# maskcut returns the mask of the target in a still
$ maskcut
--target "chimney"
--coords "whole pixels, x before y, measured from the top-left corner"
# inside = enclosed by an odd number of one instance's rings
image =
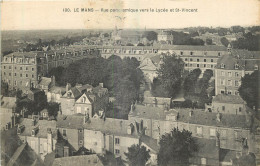
[[[71,87],[70,83],[67,83],[66,88],[66,94],[71,88]]]
[[[216,116],[217,119],[216,119],[219,123],[221,120],[221,114],[218,112]]]
[[[127,134],[132,135],[134,127],[132,123],[128,126],[127,130]]]
[[[47,149],[48,147],[47,152],[50,153],[53,151],[53,144],[52,133],[51,128],[47,128],[47,145],[48,145]]]

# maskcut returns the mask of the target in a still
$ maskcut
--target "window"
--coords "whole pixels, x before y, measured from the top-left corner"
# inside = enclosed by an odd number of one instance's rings
[[[232,75],[232,73],[230,72],[228,72],[228,76],[231,77]]]
[[[190,52],[190,55],[193,55],[193,52]]]
[[[20,81],[20,85],[22,85],[22,81]]]
[[[26,70],[28,70],[28,67],[26,67]]]
[[[6,75],[5,71],[4,74],[5,75]]]
[[[225,64],[222,63],[221,66],[221,68],[225,68]]]
[[[76,112],[79,113],[81,113],[81,107],[77,107],[77,108]]]
[[[32,75],[32,78],[34,78],[34,75]]]
[[[185,61],[188,61],[187,57],[186,59],[185,57]]]
[[[228,94],[231,95],[233,93],[230,91],[228,91]]]
[[[202,127],[197,127],[197,133],[198,135],[202,135]]]
[[[6,66],[4,66],[4,69],[6,69]]]
[[[238,77],[239,77],[239,73],[237,72],[235,72],[235,76]]]
[[[9,76],[11,76],[11,73],[9,73]]]
[[[34,71],[34,68],[32,68],[32,71]]]
[[[190,67],[192,67],[192,64],[190,64]]]
[[[218,52],[218,56],[221,56],[221,54],[222,53]]]
[[[197,67],[199,67],[199,64],[197,64]]]
[[[63,136],[67,136],[66,129],[63,129]]]
[[[202,165],[206,165],[207,163],[207,162],[206,158],[201,158],[201,163]]]
[[[189,66],[187,65],[189,64],[185,64],[185,67]]]
[[[240,132],[236,130],[234,132],[234,136],[236,140],[239,140],[240,138]]]
[[[222,111],[225,111],[225,106],[222,106]]]
[[[23,70],[21,66],[20,69],[21,70]]]
[[[230,80],[228,80],[228,86],[232,86],[232,81]]]
[[[83,144],[83,140],[79,140],[79,144]]]
[[[16,76],[16,73],[14,73],[14,76]]]
[[[242,112],[242,108],[240,106],[239,108],[239,112]]]
[[[207,52],[204,52],[204,56],[208,55],[207,54]]]
[[[210,129],[210,135],[211,137],[215,137],[216,135],[216,129]]]
[[[11,66],[9,66],[9,69],[11,69]]]
[[[211,59],[211,62],[213,62],[213,59]]]
[[[78,129],[78,132],[81,133],[82,133],[82,129]]]
[[[238,67],[238,64],[235,64],[235,69],[238,69],[239,65]]]
[[[183,51],[182,52],[181,50],[180,55],[183,55]]]
[[[201,60],[197,59],[197,63],[198,62]]]
[[[22,74],[20,74],[20,77],[22,77]]]
[[[115,153],[118,154],[120,154],[120,150],[116,149],[115,148]]]
[[[211,65],[211,68],[213,68],[213,65]]]
[[[206,68],[206,64],[204,64],[204,68]]]
[[[223,71],[221,71],[221,76],[225,76],[225,72]]]
[[[204,59],[204,62],[206,62],[206,59]]]
[[[255,65],[254,68],[254,70],[258,70],[258,65]]]
[[[225,138],[227,137],[227,130],[221,130],[220,133],[220,137]]]
[[[120,144],[120,139],[119,138],[115,138],[115,144]]]
[[[26,74],[26,77],[28,77],[28,74]]]
[[[192,57],[191,59],[190,57],[190,61],[193,61]]]
[[[221,85],[225,85],[225,79],[221,79]]]
[[[239,81],[236,80],[235,82],[235,86],[238,87],[239,85]]]
[[[221,94],[224,94],[226,92],[223,90],[221,90]]]
[[[17,85],[17,81],[14,81],[14,85]]]

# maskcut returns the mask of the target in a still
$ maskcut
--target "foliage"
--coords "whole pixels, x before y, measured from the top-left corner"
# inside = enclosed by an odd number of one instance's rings
[[[64,70],[64,67],[60,66],[56,68],[53,68],[49,71],[48,75],[49,77],[54,76],[55,76],[55,82],[59,85],[64,85],[64,81],[63,83],[60,76],[62,75],[62,74]]]
[[[191,38],[197,34],[188,34],[181,32],[177,32],[173,31],[171,32],[172,34],[174,39],[173,42],[174,45],[204,45],[204,41],[201,39],[197,39]]]
[[[146,46],[142,43],[138,43],[137,46]]]
[[[160,148],[158,156],[158,165],[166,166],[167,165],[188,165],[189,163],[189,158],[193,156],[193,153],[198,151],[199,148],[197,142],[196,144],[196,140],[192,137],[192,133],[190,131],[183,129],[183,131],[181,131],[177,128],[178,129],[174,128],[171,132],[172,133],[167,133],[161,137],[160,142],[159,141]]]
[[[241,97],[246,101],[248,106],[252,108],[254,107],[252,106],[256,106],[257,109],[258,107],[258,102],[259,96],[258,92],[259,88],[259,71],[255,71],[251,74],[246,74],[241,80],[241,85],[238,90]]]
[[[152,31],[145,31],[144,36],[145,37],[150,41],[155,40],[157,40],[157,36],[158,34],[156,32]]]
[[[1,95],[6,96],[8,96],[8,84],[2,80],[1,81],[1,92],[0,90],[1,94]]]
[[[226,48],[228,46],[229,42],[227,39],[228,38],[222,37],[220,41],[221,41],[222,45],[224,45]]]
[[[57,103],[51,102],[47,104],[48,115],[51,116],[56,117],[58,114],[59,108],[59,104]]]
[[[195,89],[196,83],[198,78],[201,73],[201,71],[198,67],[197,69],[195,69],[189,73],[189,75],[185,78],[184,83],[184,94],[186,95],[195,93]]]
[[[252,33],[248,32],[250,33],[245,34],[244,37],[245,38],[239,38],[238,40],[234,41],[231,42],[231,43],[234,49],[235,48],[242,49],[246,49],[252,51],[259,51],[259,45],[260,35],[252,35]]]
[[[132,145],[132,146],[128,148],[128,153],[124,153],[126,156],[128,160],[129,164],[129,166],[145,166],[146,162],[148,161],[150,157],[149,151],[148,149],[147,151],[145,146],[140,146],[139,144],[135,145],[136,144]]]
[[[159,82],[158,84],[163,90],[166,96],[164,97],[173,97],[179,92],[181,85],[182,80],[182,76],[184,69],[184,63],[181,58],[177,58],[174,56],[164,56],[163,61],[163,62],[157,72],[158,72],[158,78]],[[155,88],[151,89],[153,90],[157,89]],[[156,85],[155,83],[153,86]],[[154,93],[155,91],[151,92]]]
[[[212,45],[213,43],[212,44],[212,39],[208,38],[206,40],[206,44],[208,45]]]

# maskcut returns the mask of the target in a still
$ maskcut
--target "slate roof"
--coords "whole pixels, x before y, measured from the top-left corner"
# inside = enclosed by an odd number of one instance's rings
[[[231,128],[245,128],[247,129],[251,127],[252,121],[251,117],[248,115],[235,115],[237,116],[226,114],[221,114],[221,122],[217,121],[217,113],[209,112],[205,112],[204,110],[200,109],[188,109],[184,108],[176,109],[171,109],[165,112],[163,108],[155,107],[148,107],[141,105],[135,105],[135,110],[130,112],[129,116],[130,116],[147,119],[164,120],[166,120],[166,115],[169,114],[174,114],[179,113],[178,120],[176,121],[186,123],[202,125],[209,126],[228,127]],[[191,110],[193,112],[192,116],[189,115]]]
[[[158,153],[160,148],[158,144],[157,145],[157,140],[151,137],[144,135],[143,135],[140,137],[141,141],[142,142],[147,145],[147,146],[153,150],[157,153]]]
[[[227,48],[225,46],[209,45],[199,46],[183,45],[161,45],[159,49],[165,49],[180,50],[198,51],[227,51]]]
[[[57,118],[57,128],[62,128],[75,129],[82,128],[82,127],[84,120],[84,115],[82,114],[76,114],[72,115],[68,115],[70,116],[64,115],[59,115]]]
[[[49,86],[49,85],[51,82],[51,78],[46,77],[42,77],[40,82],[39,83],[40,87],[41,85],[45,86]]]
[[[157,104],[160,105],[168,104],[168,106],[170,106],[171,100],[171,98],[157,97],[145,97],[143,103],[146,104],[154,104],[155,102],[155,100],[157,100]]]
[[[53,163],[52,166],[74,166],[87,166],[85,165],[94,166],[103,166],[103,164],[99,158],[96,154],[91,154],[93,155],[88,155],[74,156],[58,158],[55,158]]]
[[[219,94],[220,95],[215,95],[217,96],[213,97],[212,102],[215,103],[222,103],[237,104],[245,104],[245,102],[241,97],[237,95],[233,95]]]
[[[92,130],[96,131],[100,131],[104,133],[118,135],[122,136],[133,137],[137,138],[138,136],[138,134],[136,130],[135,131],[134,129],[133,134],[128,134],[127,131],[128,126],[131,124],[128,120],[119,119],[109,118],[101,119],[99,118],[95,119],[93,118],[91,119],[83,125],[84,129]],[[133,121],[132,125],[135,126],[134,122]],[[136,127],[134,128],[136,129]]]
[[[31,132],[34,128],[38,127],[39,129],[35,137],[43,138],[47,138],[47,129],[50,128],[51,128],[52,134],[53,134],[53,138],[57,138],[56,121],[41,120],[37,120],[35,126],[32,125],[32,119],[24,118],[21,123],[20,125],[24,125],[25,127],[24,131],[19,135],[24,136],[31,136]]]

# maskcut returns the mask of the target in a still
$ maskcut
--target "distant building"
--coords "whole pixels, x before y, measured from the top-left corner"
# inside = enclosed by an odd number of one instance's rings
[[[63,87],[54,86],[50,88],[47,93],[47,101],[49,102],[53,102],[60,103],[60,98],[65,94],[66,90],[66,89],[67,88]]]
[[[66,89],[66,91],[64,95],[60,97],[61,109],[63,115],[70,115],[79,113],[84,114],[88,114],[91,118],[95,113],[99,113],[99,111],[104,110],[105,110],[107,105],[109,101],[108,94],[108,89],[103,87],[103,83],[101,83],[96,87],[92,87],[91,85],[85,84],[87,85],[78,84],[74,87],[71,87],[70,84],[67,84]]]
[[[157,38],[157,40],[160,42],[164,41],[165,42],[167,43],[165,44],[173,44],[173,40],[174,38],[171,32],[170,31],[166,31],[162,30],[158,33]]]

